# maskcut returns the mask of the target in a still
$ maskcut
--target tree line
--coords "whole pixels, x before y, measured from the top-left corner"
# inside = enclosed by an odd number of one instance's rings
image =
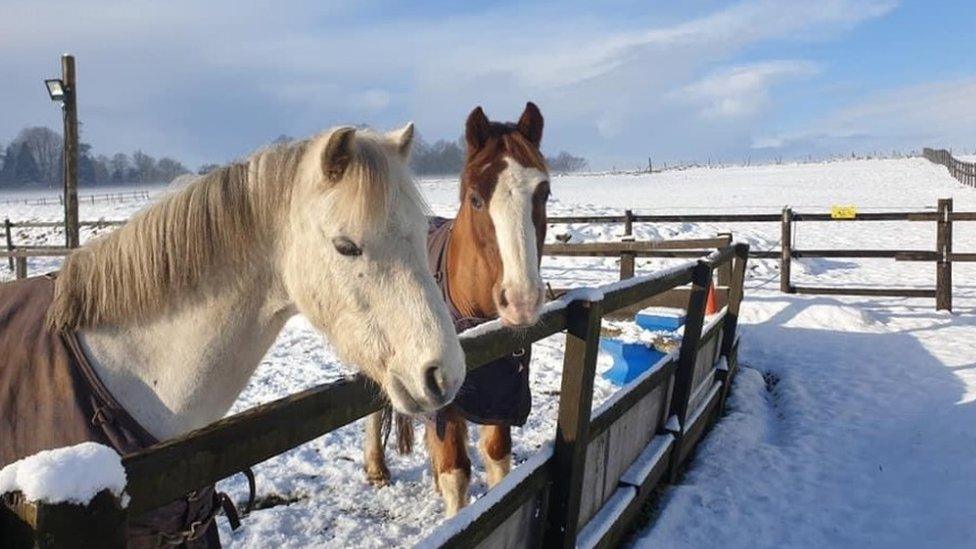
[[[28,127],[20,131],[14,140],[5,147],[0,147],[0,187],[58,187],[62,184],[63,140],[60,133],[45,127]],[[131,183],[152,183],[167,182],[190,171],[180,162],[168,157],[156,158],[140,150],[128,154],[119,152],[110,157],[103,154],[95,155],[90,144],[80,141],[78,155],[78,181],[85,186]]]
[[[465,158],[466,144],[463,137],[455,141],[438,140],[431,144],[418,135],[414,142],[411,158],[411,167],[414,173],[420,175],[454,175],[460,173],[463,167]],[[585,158],[574,155],[562,150],[555,156],[546,156],[546,161],[550,171],[554,173],[567,173],[585,170],[588,166],[588,162]]]
[[[6,147],[0,146],[0,187],[39,187],[58,188],[62,184],[63,140],[61,134],[49,128],[37,126],[25,128]],[[110,156],[94,153],[91,144],[82,141],[79,145],[78,172],[79,183],[86,186],[137,183],[165,183],[191,171],[180,162],[168,157],[156,158],[140,150],[128,154],[120,152]],[[463,138],[453,141],[440,139],[430,144],[418,135],[415,140],[411,158],[411,167],[417,175],[457,175],[464,165],[466,145]],[[587,159],[562,151],[555,156],[545,158],[552,173],[580,172],[588,167]],[[216,164],[205,164],[196,171],[200,174],[204,174],[220,166]],[[283,135],[275,139],[274,143],[289,142],[290,137]]]
[[[415,175],[442,175],[446,176],[459,174],[463,168],[466,152],[466,144],[463,136],[454,141],[441,139],[429,144],[418,132],[414,140],[411,153],[411,169]],[[546,156],[547,165],[552,173],[567,173],[585,170],[588,166],[588,162],[585,158],[573,155],[565,151],[561,151],[555,157]],[[275,144],[286,143],[294,140],[290,136],[281,135],[272,142]],[[208,164],[201,167],[198,173],[204,174],[220,166],[215,164]]]

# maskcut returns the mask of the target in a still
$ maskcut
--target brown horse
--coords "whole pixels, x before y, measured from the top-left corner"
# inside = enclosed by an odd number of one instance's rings
[[[466,122],[467,155],[460,186],[460,208],[454,220],[432,219],[428,240],[429,260],[459,331],[498,317],[504,325],[525,326],[536,323],[544,298],[542,280],[539,273],[540,254],[547,226],[546,205],[550,190],[548,171],[540,148],[544,119],[534,103],[528,103],[517,124],[489,121],[480,106],[472,110]],[[467,420],[480,423],[478,447],[487,471],[489,487],[498,483],[511,469],[511,425],[523,425],[531,406],[528,371],[529,354],[527,349],[514,356],[502,358],[470,373],[454,402],[426,422],[426,440],[436,485],[444,500],[446,513],[451,516],[467,503],[471,464],[467,451]],[[380,486],[390,480],[384,457],[381,412],[367,420],[365,463],[367,480]],[[400,421],[397,428],[413,429]]]

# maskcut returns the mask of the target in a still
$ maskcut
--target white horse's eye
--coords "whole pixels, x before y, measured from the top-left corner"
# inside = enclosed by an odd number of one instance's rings
[[[362,255],[362,249],[353,242],[348,237],[336,237],[331,240],[338,253],[345,256],[358,256]]]

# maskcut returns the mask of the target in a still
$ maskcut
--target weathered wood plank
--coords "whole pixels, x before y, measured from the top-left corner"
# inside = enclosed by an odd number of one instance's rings
[[[936,268],[936,310],[952,311],[952,265],[950,257],[952,253],[952,222],[950,218],[953,207],[952,199],[939,199],[938,204],[939,221],[937,223],[937,233],[936,252],[939,256]]]
[[[660,366],[646,373],[623,388],[595,411],[590,426],[590,432],[591,440],[603,433],[616,421],[637,403],[659,387],[665,387],[664,401],[666,398],[666,394],[672,380],[677,361],[676,357],[666,359]],[[666,414],[662,413],[662,422]]]
[[[475,547],[486,542],[497,528],[510,521],[509,526],[516,528],[511,523],[519,523],[521,519],[512,517],[524,512],[528,506],[534,509],[527,539],[534,546],[538,545],[547,514],[548,489],[553,462],[552,457],[552,447],[546,446],[521,464],[487,494],[461,510],[459,514],[445,521],[416,547]]]
[[[553,477],[560,480],[553,484],[549,504],[549,518],[545,544],[551,547],[573,547],[576,540],[586,453],[589,440],[589,428],[595,370],[602,315],[602,301],[579,301],[571,303],[568,313],[560,401],[554,447]]]
[[[604,501],[604,497],[607,491],[607,467],[608,455],[611,451],[610,446],[611,434],[608,430],[596,436],[591,438],[587,448],[579,513],[579,523],[584,524],[599,510]]]
[[[893,288],[868,288],[832,287],[793,286],[793,293],[815,295],[835,295],[860,296],[903,297],[934,298],[936,293],[934,289]]]

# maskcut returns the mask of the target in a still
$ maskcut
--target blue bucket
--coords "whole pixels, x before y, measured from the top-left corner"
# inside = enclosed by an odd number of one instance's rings
[[[640,313],[636,314],[635,319],[636,324],[644,329],[652,331],[667,331],[671,332],[675,331],[683,325],[686,317],[683,312],[674,314],[662,313]]]

